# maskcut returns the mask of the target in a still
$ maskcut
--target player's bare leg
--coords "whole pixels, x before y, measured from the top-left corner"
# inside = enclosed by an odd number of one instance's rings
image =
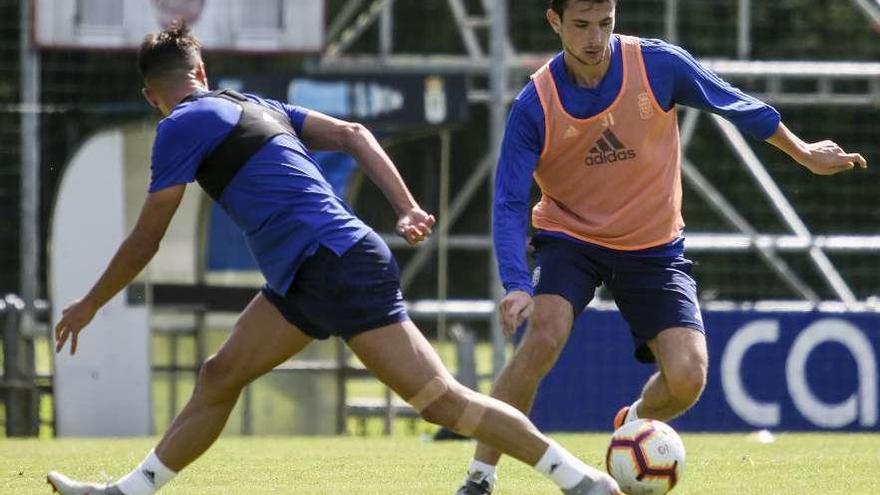
[[[212,445],[221,432],[244,386],[269,371],[306,347],[312,339],[290,324],[261,293],[254,298],[242,314],[230,336],[218,352],[203,364],[194,392],[188,403],[174,420],[151,456],[155,455],[160,463],[159,471],[164,467],[175,474],[196,459]],[[136,495],[125,483],[142,483],[144,487],[134,486],[133,491],[146,490],[138,493],[150,493],[151,476],[139,468],[109,488],[92,486],[92,492],[78,490],[76,486],[65,482],[57,473],[50,473],[50,483],[64,495],[118,493],[111,491],[97,491],[114,489],[120,484],[126,495]],[[153,478],[159,475],[153,471]],[[138,476],[146,478],[139,481]]]
[[[572,305],[565,299],[557,295],[536,295],[534,299],[534,310],[522,339],[513,356],[503,369],[495,381],[491,393],[492,397],[512,405],[526,414],[531,410],[540,381],[553,367],[571,332],[574,317]],[[464,484],[458,493],[464,495],[476,495],[491,493],[495,480],[495,467],[501,458],[501,452],[486,443],[480,442],[477,446]]]
[[[526,414],[531,410],[540,381],[552,369],[570,334],[573,323],[573,310],[571,304],[559,295],[536,295],[534,299],[534,310],[522,339],[510,361],[505,365],[492,387],[491,396],[515,407]],[[502,453],[481,441],[477,446],[474,459],[491,465],[497,465]]]
[[[361,334],[351,339],[348,344],[362,362],[382,381],[410,403],[427,420],[483,442],[502,452],[534,467],[549,477],[569,494],[617,494],[616,484],[607,475],[587,466],[540,433],[522,412],[507,404],[468,389],[457,382],[443,365],[435,351],[411,322],[407,321]]]
[[[157,455],[172,470],[178,471],[199,457],[219,436],[244,386],[271,370],[306,347],[313,340],[287,321],[263,295],[258,294],[240,317],[231,335],[216,354],[208,359],[202,366],[194,392],[189,402],[175,419],[156,448]]]
[[[659,370],[648,381],[639,400],[634,405],[636,410],[621,411],[615,421],[616,427],[624,422],[639,418],[647,418],[667,421],[681,415],[697,402],[705,387],[708,362],[705,335],[701,332],[689,328],[678,327],[665,330],[647,344],[657,360]]]

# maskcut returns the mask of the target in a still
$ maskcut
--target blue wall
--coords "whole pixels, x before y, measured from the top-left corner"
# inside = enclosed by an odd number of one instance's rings
[[[880,314],[783,313],[779,312],[704,312],[710,357],[709,383],[702,399],[692,410],[672,423],[677,429],[697,431],[743,431],[764,428],[779,430],[817,430],[880,431],[878,416],[878,360],[880,356]],[[626,324],[617,312],[588,310],[578,319],[570,340],[554,370],[542,382],[532,415],[535,422],[541,429],[553,431],[608,431],[613,416],[620,406],[632,403],[655,367],[637,363],[632,357],[632,344]]]

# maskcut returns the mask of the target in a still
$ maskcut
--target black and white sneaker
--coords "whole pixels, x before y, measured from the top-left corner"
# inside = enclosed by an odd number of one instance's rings
[[[478,482],[471,480],[467,480],[462,487],[461,486],[455,495],[490,495],[492,492],[492,485],[486,480],[484,479]]]

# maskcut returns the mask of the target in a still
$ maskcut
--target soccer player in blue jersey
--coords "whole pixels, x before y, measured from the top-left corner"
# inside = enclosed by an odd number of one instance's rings
[[[67,307],[55,329],[57,353],[69,342],[71,355],[77,350],[79,335],[98,310],[133,279],[153,257],[188,184],[195,180],[219,203],[241,229],[268,283],[246,308],[222,348],[203,364],[191,399],[144,461],[119,481],[104,485],[77,482],[57,472],[49,473],[48,482],[63,495],[152,495],[210,447],[219,435],[244,386],[304,349],[312,340],[340,336],[370,371],[412,405],[427,420],[480,440],[532,466],[570,495],[619,495],[615,480],[582,462],[543,435],[515,408],[467,389],[455,381],[428,342],[406,315],[400,290],[398,268],[386,244],[337,197],[309,155],[310,148],[349,151],[386,196],[398,216],[397,233],[414,245],[430,234],[434,219],[417,205],[393,164],[370,132],[362,126],[289,105],[228,91],[210,92],[198,42],[183,25],[146,37],[139,53],[139,65],[145,81],[144,97],[163,114],[154,143],[150,191],[137,223],[89,294]]]
[[[494,203],[493,234],[502,282],[507,292],[499,306],[504,332],[510,336],[527,317],[530,321],[517,350],[496,381],[492,395],[527,413],[531,408],[539,382],[553,366],[570,333],[575,318],[593,298],[595,288],[605,283],[630,328],[638,361],[657,363],[658,369],[633,405],[621,408],[613,422],[615,427],[640,417],[667,420],[680,415],[697,401],[706,383],[708,358],[695,281],[690,276],[691,263],[683,255],[683,222],[681,218],[680,152],[676,105],[685,105],[721,115],[753,138],[769,142],[815,174],[827,175],[867,165],[862,155],[846,152],[831,141],[805,143],[782,124],[777,110],[737,90],[697,63],[686,51],[668,43],[613,34],[617,0],[552,0],[545,17],[561,39],[563,51],[535,73],[512,105],[498,165]],[[482,443],[478,447],[459,495],[492,493],[500,452]],[[530,187],[534,179],[543,194],[532,213],[536,267],[533,275],[528,272],[525,250]]]

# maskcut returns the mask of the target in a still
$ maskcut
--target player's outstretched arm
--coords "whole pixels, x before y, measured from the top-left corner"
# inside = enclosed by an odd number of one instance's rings
[[[397,233],[411,244],[417,244],[431,234],[435,219],[421,209],[413,197],[392,161],[370,131],[361,124],[344,121],[311,110],[304,121],[302,135],[304,143],[310,148],[343,151],[352,155],[372,181],[380,188],[398,215]]]
[[[812,143],[807,143],[802,140],[780,122],[778,129],[767,141],[790,156],[797,162],[805,167],[815,174],[820,175],[832,175],[855,168],[867,168],[867,163],[864,157],[858,153],[848,153],[833,141],[828,140]]]
[[[71,340],[70,355],[76,354],[79,333],[91,321],[98,309],[132,281],[148,263],[156,253],[170,221],[177,209],[185,191],[185,184],[180,184],[149,194],[145,202],[135,227],[118,249],[105,271],[86,296],[72,303],[63,310],[62,317],[55,328],[56,352],[60,352],[68,338]]]

